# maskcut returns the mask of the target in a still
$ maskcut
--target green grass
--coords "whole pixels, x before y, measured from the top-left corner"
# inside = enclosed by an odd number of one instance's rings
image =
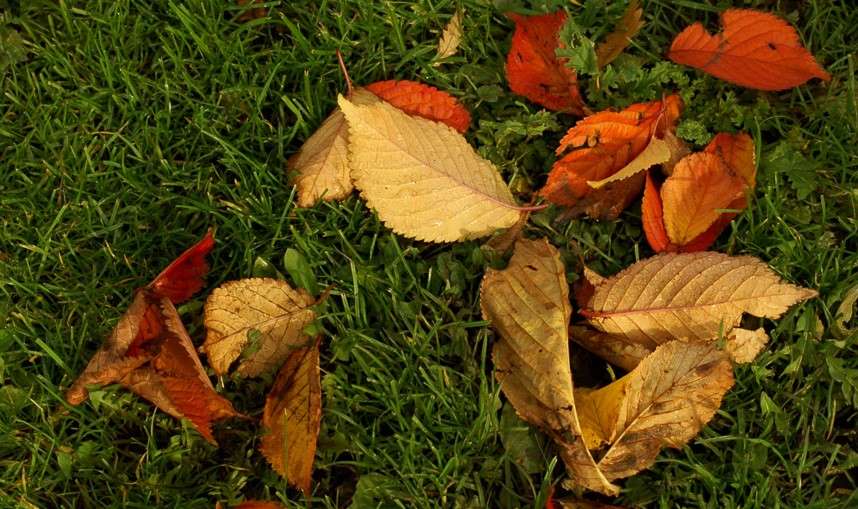
[[[307,257],[321,286],[333,285],[322,352],[324,413],[314,478],[316,507],[539,507],[564,470],[545,439],[502,414],[503,399],[491,373],[491,335],[478,315],[478,282],[490,258],[476,242],[436,247],[392,235],[356,196],[340,204],[297,210],[283,171],[284,162],[320,124],[345,86],[334,55],[340,49],[356,83],[392,78],[419,79],[457,95],[475,114],[469,138],[522,194],[542,184],[558,137],[575,119],[546,112],[507,91],[502,70],[512,24],[501,13],[517,2],[467,1],[463,50],[443,66],[432,66],[437,37],[459,1],[271,1],[272,16],[243,25],[233,22],[238,10],[225,0],[0,0],[0,437],[0,507],[213,508],[215,500],[278,499],[298,508],[306,502],[268,467],[256,451],[259,436],[253,422],[229,421],[216,427],[220,448],[209,446],[196,432],[119,387],[106,387],[76,409],[63,404],[62,396],[140,287],[211,225],[218,229],[208,286],[251,275],[258,257],[283,270],[283,254],[290,246]],[[855,78],[858,10],[838,2],[754,1],[742,5],[774,10],[791,20],[834,79],[774,95],[745,90],[661,61],[672,36],[693,19],[716,23],[718,9],[706,2],[644,1],[648,24],[626,56],[586,92],[594,109],[660,97],[663,91],[680,90],[687,104],[681,134],[701,144],[716,131],[746,129],[759,141],[761,163],[755,200],[717,243],[718,250],[759,256],[788,280],[820,290],[820,298],[792,310],[777,323],[765,321],[773,343],[754,365],[736,368],[736,385],[709,426],[683,449],[664,452],[650,470],[626,481],[618,502],[633,507],[857,507],[858,441],[858,334],[836,338],[829,329],[845,291],[858,284],[858,115]],[[602,273],[612,273],[651,253],[641,233],[638,204],[615,222],[554,222],[555,210],[536,214],[527,235],[545,236],[562,249],[573,281],[579,256]],[[217,386],[243,411],[258,417],[269,380],[221,380]],[[180,309],[193,338],[201,340],[201,296]],[[580,18],[585,30],[594,35],[611,27],[611,16]],[[535,11],[567,2],[533,2]],[[576,350],[576,363],[593,365]],[[600,366],[593,378],[607,378]]]

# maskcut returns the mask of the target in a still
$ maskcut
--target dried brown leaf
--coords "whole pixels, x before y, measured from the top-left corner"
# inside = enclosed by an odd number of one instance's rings
[[[462,26],[464,11],[459,9],[452,17],[442,33],[441,37],[438,44],[436,59],[442,60],[454,55],[458,50],[463,35]],[[435,65],[441,64],[437,61]]]

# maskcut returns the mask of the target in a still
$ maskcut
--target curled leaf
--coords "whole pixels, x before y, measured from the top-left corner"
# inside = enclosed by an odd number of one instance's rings
[[[306,496],[310,494],[312,471],[321,419],[321,391],[319,361],[319,346],[318,341],[313,345],[296,349],[290,354],[277,376],[275,383],[266,399],[262,421],[265,433],[261,439],[260,450],[273,468],[291,484],[302,490]]]
[[[503,392],[523,419],[541,428],[558,442],[570,476],[580,485],[607,494],[618,494],[618,488],[606,481],[598,470],[581,437],[582,433],[575,405],[568,345],[567,327],[571,312],[565,270],[556,249],[543,239],[536,241],[521,239],[516,244],[514,253],[506,270],[488,270],[481,285],[480,300],[482,314],[498,332],[499,338],[494,345],[492,355]]]
[[[292,289],[286,282],[267,278],[248,278],[225,283],[215,289],[206,301],[204,322],[207,332],[202,348],[215,372],[220,375],[226,374],[233,363],[241,357],[237,372],[241,376],[255,376],[275,369],[280,366],[294,348],[307,344],[310,340],[303,330],[315,320],[315,312],[310,308],[316,301],[311,295],[302,289]]]
[[[436,58],[442,60],[454,55],[458,50],[463,35],[462,28],[462,22],[464,15],[464,11],[459,8],[452,17],[444,29],[438,44]],[[436,65],[441,62],[436,62]]]
[[[516,26],[506,64],[506,76],[511,90],[551,110],[577,114],[582,114],[584,105],[578,89],[577,77],[574,71],[565,65],[565,60],[557,57],[555,51],[560,45],[558,36],[559,31],[566,21],[566,13],[562,10],[554,13],[536,16],[526,16],[515,14],[508,14]]]
[[[520,211],[497,170],[490,162],[479,156],[461,135],[443,124],[409,116],[384,102],[361,107],[340,96],[340,105],[350,126],[350,161],[355,182],[369,206],[377,211],[381,220],[396,232],[416,239],[437,242],[450,242],[481,237],[501,228],[511,227],[519,219]]]
[[[683,254],[663,254],[638,262],[596,287],[588,304],[581,312],[596,329],[610,335],[625,337],[629,341],[651,349],[673,339],[715,340],[722,334],[727,335],[740,321],[744,312],[761,317],[778,318],[792,305],[815,296],[815,291],[785,283],[760,260],[747,256],[733,257],[713,252],[700,252]]]
[[[587,184],[594,189],[599,189],[609,183],[626,179],[636,174],[644,171],[655,165],[666,163],[670,160],[672,155],[670,146],[664,140],[657,138],[652,138],[646,148],[626,165],[615,173],[603,179],[595,181],[588,181]]]
[[[729,9],[721,15],[723,31],[711,36],[699,22],[684,29],[673,41],[668,56],[674,62],[697,68],[726,81],[749,88],[772,91],[783,90],[797,86],[815,77],[828,81],[831,77],[816,61],[811,53],[803,47],[795,29],[781,18],[769,13],[745,9]]]
[[[210,229],[199,242],[185,251],[165,268],[165,269],[147,286],[158,294],[169,298],[175,305],[184,302],[200,290],[205,285],[204,278],[210,268],[205,258],[212,250],[215,242],[212,231]]]

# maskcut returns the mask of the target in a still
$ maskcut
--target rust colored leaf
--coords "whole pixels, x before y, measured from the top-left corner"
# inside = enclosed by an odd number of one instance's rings
[[[745,9],[729,9],[721,15],[723,31],[711,36],[699,22],[684,29],[674,40],[667,57],[675,62],[697,68],[726,81],[749,88],[772,91],[788,89],[802,84],[815,77],[828,81],[831,77],[816,61],[811,53],[803,47],[795,29],[780,17],[764,12]]]
[[[470,113],[458,100],[449,94],[429,85],[409,80],[389,80],[371,83],[366,88],[380,98],[408,114],[417,116],[446,124],[461,133],[467,132],[470,122]]]
[[[204,278],[210,268],[205,258],[214,247],[214,239],[213,234],[210,229],[199,242],[184,252],[162,271],[147,287],[159,294],[168,298],[175,304],[182,303],[199,291],[205,283]]]
[[[311,339],[303,330],[315,320],[315,312],[310,308],[316,301],[311,295],[302,289],[292,289],[286,282],[268,278],[248,278],[225,283],[215,289],[206,301],[204,322],[207,332],[202,348],[215,372],[220,375],[226,374],[233,362],[241,358],[236,372],[241,376],[255,376],[277,369],[295,348],[307,344]]]
[[[587,182],[606,179],[623,169],[644,152],[653,138],[664,138],[666,132],[672,132],[681,110],[681,102],[678,96],[668,96],[662,101],[635,104],[620,112],[604,111],[581,120],[565,134],[556,153],[563,156],[553,166],[547,181],[540,194],[555,204],[586,212],[592,217],[614,217],[637,196],[644,184],[643,173],[634,173],[631,178],[615,182],[595,191]]]
[[[668,237],[667,232],[664,226],[663,213],[663,207],[659,191],[654,182],[651,173],[648,172],[643,196],[641,218],[644,231],[647,240],[651,248],[656,252],[661,252],[670,251],[672,245]]]
[[[620,55],[630,43],[631,39],[634,38],[643,26],[642,16],[643,12],[639,5],[639,0],[632,0],[629,3],[623,16],[617,24],[613,32],[606,36],[605,40],[598,44],[595,49],[597,59],[598,67],[603,68]]]
[[[563,10],[554,13],[536,16],[526,16],[515,14],[508,14],[516,26],[507,58],[506,75],[511,90],[551,110],[582,115],[584,105],[578,89],[576,73],[565,65],[565,60],[557,57],[555,51],[560,45],[558,37],[559,31],[566,21],[566,14]]]
[[[815,291],[785,283],[760,260],[747,256],[733,257],[713,252],[664,254],[640,261],[597,286],[587,306],[580,311],[597,330],[613,336],[624,336],[628,342],[642,345],[650,349],[673,339],[685,338],[706,341],[718,339],[722,333],[726,336],[740,321],[743,313],[774,319],[779,317],[792,305],[817,295]]]
[[[238,21],[250,21],[254,19],[265,17],[267,14],[267,9],[263,7],[256,7],[254,8],[250,8],[246,10],[238,17]],[[250,4],[262,4],[266,0],[237,0],[238,5],[242,6]]]
[[[618,494],[618,488],[605,480],[595,467],[594,461],[581,438],[581,430],[575,404],[569,354],[567,328],[571,310],[565,272],[558,251],[544,239],[535,241],[522,239],[517,242],[508,267],[503,270],[488,270],[481,285],[480,302],[483,317],[491,322],[499,336],[493,347],[492,355],[502,390],[521,418],[541,428],[558,443],[569,474],[579,485],[607,494]]]
[[[303,491],[306,496],[310,494],[312,471],[321,419],[321,391],[319,361],[319,341],[313,345],[296,349],[289,356],[277,376],[275,383],[266,399],[262,421],[265,433],[261,439],[260,450],[272,467],[290,483]]]

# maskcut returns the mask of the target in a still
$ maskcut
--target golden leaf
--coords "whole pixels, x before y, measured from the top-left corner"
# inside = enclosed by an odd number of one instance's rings
[[[292,182],[297,188],[297,202],[299,207],[311,207],[320,200],[333,201],[346,198],[353,189],[348,162],[348,127],[342,112],[338,106],[314,133],[306,140],[297,153],[288,160],[287,167],[291,174]],[[358,104],[370,104],[380,101],[376,95],[363,88],[356,88],[349,99]]]
[[[734,328],[726,339],[725,346],[725,351],[730,357],[733,362],[739,364],[750,363],[756,358],[769,341],[769,337],[762,327],[755,330],[751,330],[740,328]]]
[[[266,399],[262,421],[265,432],[261,439],[260,450],[274,469],[290,483],[301,489],[305,495],[309,495],[312,471],[321,419],[321,391],[319,361],[319,347],[318,341],[313,345],[297,349],[290,354],[277,376],[275,383]]]
[[[339,96],[339,103],[349,125],[349,158],[354,182],[371,208],[375,209],[383,222],[398,233],[420,240],[439,242],[450,242],[482,237],[498,229],[512,227],[521,215],[509,190],[492,164],[478,155],[460,134],[446,125],[422,118],[412,117],[385,102],[361,106]]]
[[[663,254],[639,262],[596,286],[587,306],[581,312],[596,329],[611,335],[624,337],[630,342],[640,344],[651,349],[672,339],[714,340],[738,325],[743,313],[769,318],[778,318],[792,305],[818,295],[815,291],[785,283],[760,260],[747,256],[733,257],[713,252]]]
[[[302,289],[292,289],[286,282],[268,278],[249,278],[224,283],[212,292],[205,304],[205,326],[208,332],[202,348],[209,358],[209,363],[218,375],[227,373],[232,363],[242,356],[237,372],[240,376],[254,376],[277,368],[295,347],[305,345],[310,339],[304,332],[304,328],[315,320],[315,312],[310,308],[315,302],[314,298]]]
[[[488,270],[481,285],[480,302],[483,317],[491,322],[499,335],[492,352],[497,377],[506,396],[523,419],[543,429],[557,441],[570,476],[580,485],[607,494],[618,494],[618,488],[608,482],[598,470],[581,437],[582,433],[576,411],[569,354],[567,330],[571,309],[565,271],[558,251],[544,239],[535,241],[522,239],[516,243],[514,253],[506,270]]]
[[[606,36],[605,40],[598,44],[595,50],[597,59],[598,67],[603,68],[621,54],[624,49],[629,45],[631,39],[637,34],[644,24],[641,19],[643,10],[639,7],[639,0],[631,0],[623,16],[617,24],[613,32]]]
[[[440,60],[450,57],[456,53],[460,45],[463,33],[462,28],[462,23],[464,11],[460,9],[453,16],[445,28],[439,41],[436,58]],[[438,65],[441,63],[437,61],[434,65]]]
[[[665,163],[672,159],[671,145],[664,140],[653,137],[643,151],[626,165],[615,173],[603,179],[594,181],[587,181],[587,184],[594,189],[599,189],[609,183],[626,179],[653,166]]]
[[[724,394],[733,384],[732,366],[727,357],[711,343],[672,341],[660,346],[630,373],[604,388],[575,395],[580,399],[579,406],[591,406],[595,416],[590,416],[584,429],[597,434],[590,437],[590,443],[610,443],[598,461],[598,468],[610,480],[631,476],[652,464],[660,450],[666,446],[678,448],[692,439],[712,417],[720,405]]]

